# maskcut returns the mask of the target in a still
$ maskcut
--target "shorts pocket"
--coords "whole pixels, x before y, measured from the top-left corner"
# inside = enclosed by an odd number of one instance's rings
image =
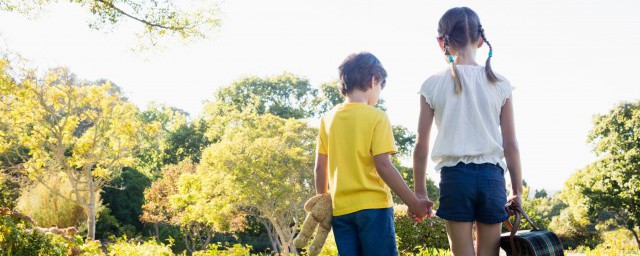
[[[507,200],[506,199],[507,195],[506,194],[506,187],[504,179],[502,180],[498,180],[488,179],[486,185],[486,190],[488,194],[488,196],[503,199]]]

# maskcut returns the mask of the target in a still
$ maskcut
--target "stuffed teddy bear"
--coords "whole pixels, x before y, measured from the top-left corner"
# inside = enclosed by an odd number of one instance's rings
[[[312,242],[307,251],[308,255],[313,256],[317,255],[320,253],[328,234],[331,229],[332,211],[332,202],[330,193],[324,193],[326,194],[317,195],[309,199],[304,206],[304,210],[308,213],[300,232],[293,242],[295,247],[300,248],[305,247],[308,243],[317,225],[315,237]]]

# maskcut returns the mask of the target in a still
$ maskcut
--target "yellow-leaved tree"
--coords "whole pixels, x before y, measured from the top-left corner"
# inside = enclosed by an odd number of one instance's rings
[[[19,168],[31,179],[48,186],[42,179],[48,175],[63,175],[71,186],[70,193],[59,193],[58,190],[49,188],[55,194],[81,205],[88,215],[88,238],[95,239],[97,195],[103,186],[119,175],[123,166],[133,164],[132,150],[137,146],[138,127],[141,127],[137,108],[122,97],[117,89],[108,82],[98,84],[80,81],[66,68],[50,69],[41,76],[31,69],[13,72],[8,61],[4,60],[1,73],[10,75],[4,75],[0,87],[1,105],[0,144],[3,150],[14,150],[20,159]]]

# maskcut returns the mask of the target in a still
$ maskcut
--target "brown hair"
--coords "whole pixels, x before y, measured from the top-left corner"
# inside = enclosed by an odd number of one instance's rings
[[[460,49],[465,47],[469,44],[478,41],[481,36],[483,40],[489,47],[489,55],[486,61],[485,72],[489,81],[494,84],[500,80],[494,73],[491,68],[490,61],[492,56],[493,50],[492,46],[486,37],[478,16],[473,10],[467,7],[455,7],[447,11],[440,19],[438,29],[439,39],[443,40],[446,55],[448,56],[452,69],[452,74],[454,78],[456,95],[462,92],[462,87],[461,81],[458,75],[458,71],[452,57],[451,51]]]
[[[357,88],[364,91],[368,90],[371,85],[371,78],[373,77],[382,82],[383,89],[386,81],[387,73],[379,60],[372,54],[368,52],[363,52],[349,55],[342,63],[339,67],[339,71],[340,81],[338,85],[338,88],[343,96],[345,96],[350,92]]]

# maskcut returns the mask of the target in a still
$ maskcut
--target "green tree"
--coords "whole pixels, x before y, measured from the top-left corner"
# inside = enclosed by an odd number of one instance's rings
[[[593,247],[598,243],[598,235],[594,223],[597,221],[588,214],[590,202],[582,193],[578,188],[580,183],[589,178],[592,174],[587,170],[579,170],[570,177],[565,183],[564,188],[553,197],[562,202],[566,207],[562,208],[557,216],[553,216],[548,228],[555,232],[563,242],[564,246],[574,248],[581,245]]]
[[[57,194],[82,206],[88,214],[88,237],[95,238],[96,194],[114,178],[118,176],[123,166],[133,164],[132,149],[136,147],[137,129],[140,125],[137,116],[138,112],[134,105],[123,100],[119,94],[111,92],[111,84],[86,84],[78,82],[75,76],[69,70],[63,68],[50,70],[42,77],[38,77],[33,70],[24,71],[19,79],[11,80],[0,88],[3,102],[0,106],[0,116],[3,116],[3,133],[12,136],[0,136],[0,144],[5,149],[12,149],[12,144],[25,146],[26,151],[14,150],[23,163],[20,167],[29,177],[46,185],[42,179],[48,174],[63,174],[68,180],[73,192],[71,196]]]
[[[136,151],[136,156],[137,160],[136,168],[151,177],[157,176],[163,166],[169,164],[177,164],[182,159],[176,159],[175,152],[168,150],[167,141],[175,131],[187,125],[187,113],[181,110],[163,105],[152,103],[146,109],[140,113],[142,124],[144,129],[140,129],[141,132],[139,136],[140,143]]]
[[[143,229],[143,225],[138,218],[142,213],[142,206],[144,203],[144,189],[150,186],[151,181],[146,175],[139,171],[130,167],[126,167],[122,169],[122,174],[111,182],[111,186],[104,187],[101,196],[103,204],[107,207],[114,218],[122,225],[121,229],[129,231],[139,232]],[[108,236],[101,235],[102,238],[107,238]]]
[[[202,191],[213,191],[217,193],[203,193],[211,197],[206,199],[212,202],[219,201],[224,203],[212,205],[227,205],[232,202],[256,215],[267,230],[275,252],[285,254],[297,252],[291,242],[304,217],[303,204],[312,195],[314,144],[317,130],[308,127],[305,122],[293,119],[285,119],[269,114],[260,115],[250,112],[228,114],[233,115],[234,125],[227,126],[220,141],[211,145],[204,151],[201,166],[196,174],[201,179],[210,180],[199,184],[213,184],[210,188],[202,187]]]
[[[269,113],[284,118],[291,118],[302,119],[317,116],[316,105],[317,89],[313,88],[307,79],[296,76],[290,73],[285,73],[281,75],[262,78],[253,76],[243,78],[226,87],[219,89],[216,93],[214,99],[209,105],[213,107],[221,105],[229,106],[237,111],[242,112],[248,110],[252,111],[258,114],[264,114]]]
[[[79,6],[92,15],[92,19],[89,23],[90,28],[101,30],[110,30],[127,19],[137,22],[141,27],[137,33],[138,37],[145,41],[144,46],[155,46],[160,38],[167,37],[186,39],[204,38],[208,33],[220,26],[218,1],[198,1],[194,0],[186,1],[164,0],[70,0],[70,2]],[[43,7],[59,2],[59,0],[2,0],[0,4],[0,11],[10,11],[30,15],[38,13]]]
[[[589,209],[591,214],[596,214],[604,210],[610,213],[618,225],[629,230],[634,236],[640,249],[640,238],[638,234],[640,226],[640,101],[620,103],[606,114],[594,116],[594,126],[587,139],[594,147],[593,151],[601,158],[594,163],[586,167],[586,173],[590,174],[587,178],[576,184],[576,188],[589,200]]]

